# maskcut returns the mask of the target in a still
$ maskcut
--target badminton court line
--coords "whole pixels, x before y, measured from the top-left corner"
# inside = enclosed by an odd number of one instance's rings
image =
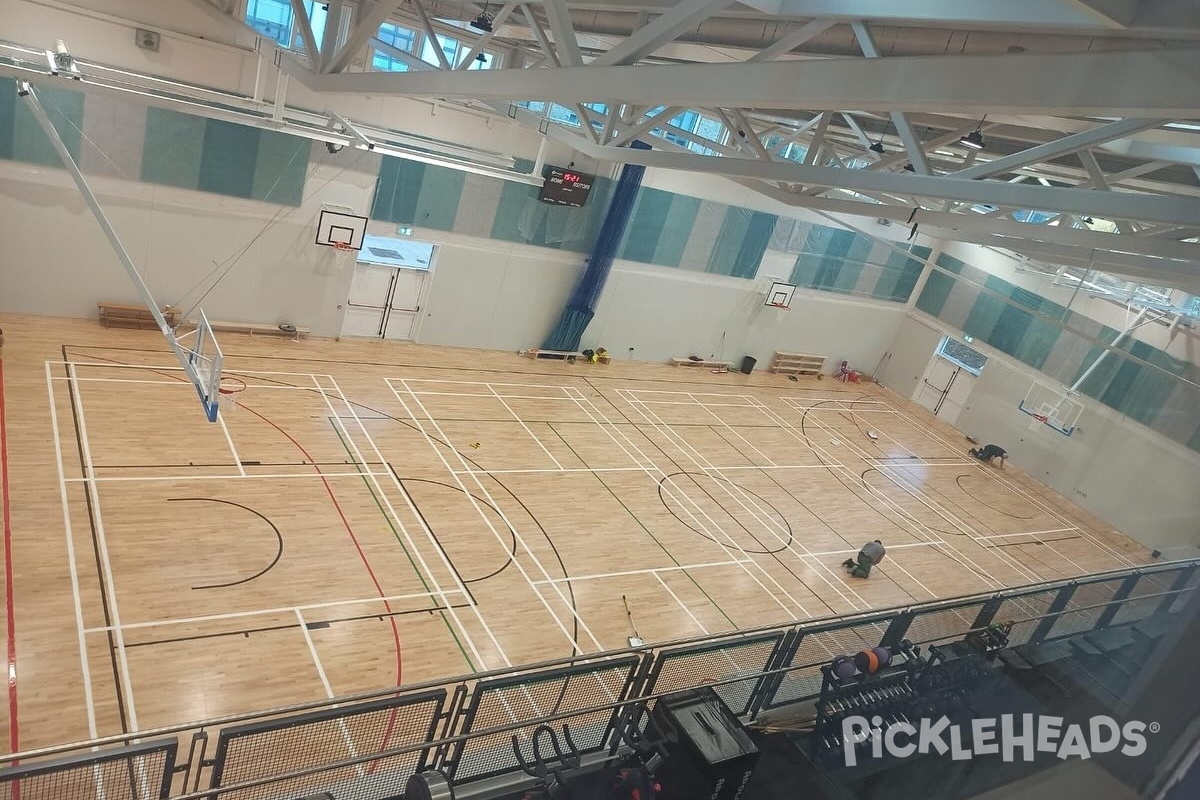
[[[534,582],[538,584],[559,583],[570,583],[580,581],[602,579],[633,575],[657,574],[661,572],[684,571],[708,568],[731,566],[735,566],[747,563],[747,561],[728,561],[724,562],[713,562],[697,564],[620,571],[605,573],[574,576],[567,578],[554,578]]]
[[[490,382],[486,385],[495,397],[505,408],[515,421],[516,420],[525,431],[550,459],[560,471],[564,469],[562,465],[554,455],[550,451],[539,437],[535,435],[528,425],[512,408],[501,395],[497,392]]]
[[[51,372],[51,362],[47,361],[44,365],[55,456],[59,482],[60,500],[62,506],[68,566],[77,631],[83,684],[84,698],[90,740],[98,736],[92,683],[84,624],[78,572],[70,514],[55,396]]]

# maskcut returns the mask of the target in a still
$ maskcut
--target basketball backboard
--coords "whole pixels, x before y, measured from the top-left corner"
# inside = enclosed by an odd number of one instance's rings
[[[767,306],[786,309],[790,307],[792,299],[797,287],[789,283],[776,281],[771,283],[767,291],[764,304]]]
[[[315,244],[329,247],[346,246],[356,251],[362,249],[368,218],[338,211],[323,209],[319,215]]]

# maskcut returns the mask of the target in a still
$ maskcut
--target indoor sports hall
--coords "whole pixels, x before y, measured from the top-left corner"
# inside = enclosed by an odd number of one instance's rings
[[[14,800],[709,798],[1024,798],[1085,791],[1100,799],[1192,797],[1200,704],[1189,687],[1200,599],[1200,344],[1200,80],[1195,73],[1200,14],[1181,1],[981,3],[929,12],[928,4],[667,2],[646,7],[579,0],[505,4],[370,0],[10,0],[0,44],[0,465],[8,703],[0,703],[0,787]],[[1016,757],[1000,717],[1062,726]],[[954,728],[953,750],[915,744],[935,720]],[[1098,718],[1110,719],[1125,748],[1101,740]]]

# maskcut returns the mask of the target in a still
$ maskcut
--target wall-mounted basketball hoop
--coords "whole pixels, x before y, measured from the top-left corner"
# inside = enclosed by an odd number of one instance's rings
[[[772,282],[766,293],[764,306],[782,310],[789,310],[792,300],[797,287],[792,284],[778,281]]]
[[[1083,404],[1074,398],[1070,390],[1064,387],[1060,389],[1053,388],[1035,382],[1018,405],[1020,410],[1031,417],[1030,429],[1035,430],[1044,425],[1066,436],[1071,436],[1078,427],[1078,422],[1083,410]]]

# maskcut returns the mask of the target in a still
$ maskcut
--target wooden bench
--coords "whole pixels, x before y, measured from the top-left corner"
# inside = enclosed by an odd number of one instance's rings
[[[582,353],[577,351],[563,351],[540,349],[528,349],[520,352],[520,355],[536,360],[540,359],[559,360],[584,360]]]
[[[821,373],[827,357],[804,354],[777,351],[768,372],[780,374],[801,375],[816,375]]]
[[[158,329],[158,324],[150,309],[145,306],[108,302],[98,302],[99,322],[104,327],[113,327],[143,329]],[[176,326],[178,313],[171,306],[165,306],[160,309],[168,324],[172,326]]]
[[[295,342],[311,333],[310,329],[296,326],[294,331],[286,331],[281,329],[278,324],[266,323],[253,323],[218,321],[210,321],[210,325],[215,332],[243,333],[250,335],[271,335],[292,338]]]
[[[703,360],[695,360],[688,358],[671,358],[670,363],[674,366],[699,367],[706,367],[720,369],[731,369],[734,363],[726,361]]]

